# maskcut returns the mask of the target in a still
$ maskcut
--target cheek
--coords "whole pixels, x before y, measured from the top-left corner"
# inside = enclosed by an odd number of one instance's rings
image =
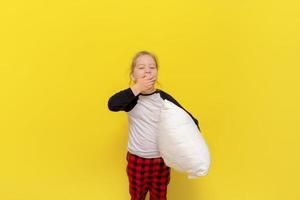
[[[152,72],[153,77],[154,76],[157,76],[157,71],[156,70]]]
[[[136,72],[135,70],[133,74],[134,76],[134,77],[138,79],[138,78],[142,78],[144,73],[142,71],[136,70]]]

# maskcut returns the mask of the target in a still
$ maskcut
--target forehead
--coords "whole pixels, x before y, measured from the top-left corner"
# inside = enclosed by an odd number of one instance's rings
[[[149,63],[154,63],[155,65],[155,61],[151,56],[147,55],[143,55],[139,56],[136,60],[136,64]]]

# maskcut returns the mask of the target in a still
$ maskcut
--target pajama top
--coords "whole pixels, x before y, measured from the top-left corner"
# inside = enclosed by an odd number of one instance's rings
[[[108,106],[109,110],[115,112],[119,111],[123,111],[127,112],[129,125],[128,151],[133,154],[137,155],[144,158],[156,158],[161,157],[158,147],[156,138],[157,130],[158,125],[160,116],[160,111],[162,107],[164,98],[170,101],[181,108],[189,114],[197,126],[200,131],[198,120],[190,113],[179,104],[173,97],[162,90],[158,89],[152,93],[148,94],[144,94],[140,93],[135,96],[131,88],[127,88],[116,93],[108,99]]]

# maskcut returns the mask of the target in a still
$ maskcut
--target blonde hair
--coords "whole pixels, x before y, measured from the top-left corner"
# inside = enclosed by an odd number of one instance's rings
[[[132,61],[130,67],[130,71],[129,76],[130,80],[129,85],[131,85],[132,81],[131,76],[133,73],[134,69],[136,65],[136,61],[140,56],[145,55],[151,56],[155,62],[157,70],[159,69],[159,65],[157,56],[153,53],[148,51],[143,50],[138,52],[133,56]],[[156,82],[160,85],[161,85],[157,80]]]

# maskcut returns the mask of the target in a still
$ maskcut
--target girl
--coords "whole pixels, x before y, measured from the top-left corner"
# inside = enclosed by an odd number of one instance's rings
[[[161,156],[157,145],[156,136],[157,132],[156,131],[159,119],[160,110],[164,99],[167,99],[187,112],[193,119],[199,130],[198,121],[187,111],[172,97],[164,91],[155,88],[155,83],[157,82],[158,68],[158,61],[156,56],[152,53],[145,51],[140,51],[133,58],[131,66],[130,77],[134,84],[128,88],[120,91],[111,96],[108,101],[108,107],[111,112],[124,111],[128,113],[129,129],[128,149],[126,158],[127,160],[127,165],[126,170],[129,181],[129,192],[131,196],[131,200],[144,200],[148,191],[150,191],[150,200],[167,200],[167,187],[170,181],[170,169],[164,162]]]

